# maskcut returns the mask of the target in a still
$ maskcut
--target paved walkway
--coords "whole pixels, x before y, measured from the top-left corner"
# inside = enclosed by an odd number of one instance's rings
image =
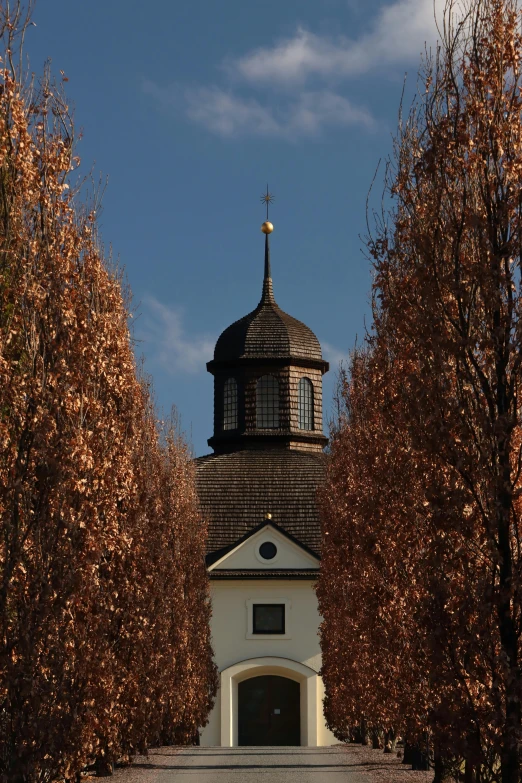
[[[396,779],[393,773],[401,766],[396,762],[389,767],[390,757],[383,756],[382,751],[360,753],[353,749],[340,746],[326,748],[268,748],[162,748],[151,752],[147,758],[139,758],[131,768],[118,771],[112,779],[115,783],[371,783],[375,780],[386,782]],[[400,779],[413,782],[411,773],[402,767]],[[423,772],[423,781],[429,777]]]

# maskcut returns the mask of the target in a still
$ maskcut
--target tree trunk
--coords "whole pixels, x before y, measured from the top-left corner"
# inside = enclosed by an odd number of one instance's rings
[[[414,746],[408,742],[404,740],[404,750],[402,762],[404,764],[412,765],[414,758]]]
[[[382,739],[382,730],[378,729],[372,729],[371,733],[372,745],[372,749],[380,749],[383,747],[381,739]]]
[[[435,751],[434,758],[434,774],[433,783],[449,783],[454,780],[450,766],[440,752],[441,751]]]
[[[518,663],[518,653],[517,632],[512,612],[513,568],[510,534],[510,519],[513,494],[511,490],[511,468],[509,456],[510,444],[503,441],[499,446],[499,461],[502,467],[502,487],[499,493],[500,509],[498,520],[498,548],[500,557],[499,596],[498,610],[499,630],[502,649],[506,656],[508,671],[505,682],[506,704],[506,711],[502,737],[501,770],[501,783],[520,783],[520,775],[519,742],[521,730],[521,707],[519,699],[519,693],[521,673]]]
[[[425,751],[419,745],[415,745],[412,749],[412,770],[419,771],[425,771],[429,770],[429,759]]]
[[[476,778],[474,765],[466,758],[465,764],[464,779],[464,783],[476,783]]]
[[[349,737],[348,741],[357,744],[361,744],[362,740],[361,727],[359,723],[359,726],[351,727],[348,733]]]
[[[396,738],[396,734],[394,730],[390,730],[385,732],[384,741],[384,753],[391,753],[395,751],[397,739]]]
[[[108,777],[113,775],[114,769],[114,763],[109,757],[104,755],[105,756],[97,756],[95,763],[95,769],[96,777]]]

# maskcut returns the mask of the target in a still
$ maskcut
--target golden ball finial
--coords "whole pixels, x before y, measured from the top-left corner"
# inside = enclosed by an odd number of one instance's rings
[[[269,234],[273,232],[274,227],[272,223],[268,221],[266,221],[262,224],[261,229],[261,231],[265,234]]]
[[[271,520],[272,518],[272,514],[268,512],[265,515],[265,519],[267,520]]]

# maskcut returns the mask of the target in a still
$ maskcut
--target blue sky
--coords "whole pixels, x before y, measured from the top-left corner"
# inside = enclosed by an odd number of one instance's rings
[[[75,110],[76,127],[84,133],[77,149],[86,168],[109,179],[101,217],[102,237],[126,270],[138,316],[135,323],[137,350],[154,380],[158,405],[167,412],[174,403],[197,454],[209,452],[206,440],[212,433],[212,378],[205,369],[220,331],[256,306],[262,289],[263,237],[259,229],[264,215],[259,199],[268,182],[275,199],[270,215],[276,229],[270,238],[275,297],[282,309],[307,323],[317,334],[332,368],[325,380],[325,410],[329,413],[336,366],[369,322],[368,292],[371,280],[360,237],[366,235],[365,200],[378,162],[389,154],[405,72],[412,95],[424,42],[436,41],[432,0],[264,0],[262,4],[246,0],[150,0],[146,3],[129,0],[38,0],[26,48],[32,71],[41,72],[44,61],[51,57],[53,72],[67,74],[67,94]]]

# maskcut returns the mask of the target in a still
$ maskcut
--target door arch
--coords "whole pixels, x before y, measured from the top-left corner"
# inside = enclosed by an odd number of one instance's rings
[[[249,678],[238,683],[238,746],[300,746],[300,682],[278,675],[266,674]]]
[[[318,728],[322,718],[322,700],[319,694],[320,679],[317,671],[299,662],[290,659],[270,656],[242,660],[222,670],[220,674],[220,731],[222,747],[233,747],[238,745],[239,737],[239,700],[238,696],[239,686],[244,681],[266,675],[276,675],[295,682],[300,688],[300,740],[297,745],[313,747],[318,745]]]

